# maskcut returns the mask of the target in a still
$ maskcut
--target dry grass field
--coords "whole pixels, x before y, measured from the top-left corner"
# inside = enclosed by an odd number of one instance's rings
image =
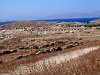
[[[85,32],[85,30],[80,30],[73,32],[69,32],[64,34],[60,34],[40,35],[36,35],[32,34],[35,32],[30,33],[25,33],[26,28],[23,27],[28,27],[29,28],[35,25],[37,26],[36,28],[40,27],[40,29],[44,27],[44,31],[45,31],[46,28],[45,27],[50,27],[48,26],[58,24],[57,26],[61,24],[63,28],[64,24],[66,25],[66,23],[52,23],[39,22],[25,21],[17,22],[3,26],[3,29],[5,30],[1,30],[2,36],[1,34],[0,45],[0,75],[100,75],[100,30],[90,29],[86,28],[86,29],[92,31],[90,32]],[[10,34],[14,33],[12,34],[14,34],[15,37],[9,37]],[[15,28],[16,32],[12,33],[14,32],[12,31]],[[68,25],[71,24],[75,24],[73,23],[68,23]],[[19,28],[18,30],[17,31],[17,27]],[[22,29],[21,31],[19,29],[21,29]],[[73,28],[75,28],[74,26]],[[30,32],[30,30],[28,31]],[[23,25],[24,23],[24,26]],[[31,25],[28,25],[29,24]]]
[[[35,53],[34,49],[33,51],[32,49],[30,53],[30,50],[28,50],[18,51],[18,52],[5,55],[0,56],[0,60],[4,61],[6,61],[0,64],[0,68],[3,68],[1,69],[0,70],[1,74],[3,73],[7,73],[13,75],[11,74],[16,75],[17,75],[16,70],[19,67],[17,66],[21,66],[22,64],[22,66],[26,64],[29,69],[28,70],[26,74],[27,75],[58,75],[56,74],[61,75],[67,75],[65,74],[71,75],[75,74],[76,75],[83,75],[83,74],[87,75],[91,75],[91,74],[95,75],[99,75],[100,69],[100,54],[99,56],[100,50],[99,52],[100,48],[98,50],[94,51],[91,52],[81,56],[77,58],[73,59],[69,61],[66,61],[56,66],[56,62],[55,64],[47,65],[44,64],[46,64],[45,60],[42,65],[43,66],[44,66],[43,69],[43,71],[39,72],[40,70],[38,70],[39,67],[42,67],[40,66],[36,67],[37,68],[38,72],[35,72],[34,74],[34,69],[32,73],[32,69],[30,69],[30,64],[32,64],[33,63],[33,67],[35,67],[34,62],[35,63],[41,60],[48,59],[51,57],[52,57],[64,54],[65,53],[67,53],[79,50],[80,49],[82,49],[92,47],[100,46],[100,41],[98,40],[96,41],[91,41],[83,45],[78,46],[71,48],[61,51],[53,52],[49,53],[41,54],[35,56],[31,56],[26,58],[24,58],[17,60],[12,60],[19,55],[24,55],[32,53]],[[21,71],[25,70],[21,68]],[[21,73],[17,74],[20,75],[21,75]]]

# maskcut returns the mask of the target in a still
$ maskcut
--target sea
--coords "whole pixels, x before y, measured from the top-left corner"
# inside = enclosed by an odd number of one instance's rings
[[[94,20],[99,19],[100,19],[100,18],[71,18],[69,19],[51,19],[39,20],[40,21],[53,22],[80,22],[87,23]]]
[[[3,21],[5,22],[0,22],[0,25],[9,24],[14,22],[16,21]]]
[[[100,19],[100,17],[98,18],[73,18],[67,19],[69,18],[65,19],[47,19],[43,20],[45,19],[41,20],[35,20],[36,21],[51,22],[80,22],[87,23],[94,20],[99,19]],[[0,22],[0,26],[1,25],[9,24],[15,22],[17,21],[7,21],[5,22]],[[34,21],[34,20],[33,20],[33,21]]]

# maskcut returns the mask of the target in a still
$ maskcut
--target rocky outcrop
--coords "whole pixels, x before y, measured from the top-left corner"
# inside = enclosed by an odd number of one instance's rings
[[[35,56],[41,54],[54,52],[59,51],[63,50],[62,49],[61,47],[56,47],[58,48],[52,48],[45,50],[40,50],[35,53],[28,54],[24,55],[18,55],[18,56],[14,58],[14,60],[18,60],[23,58],[27,58],[33,56]]]
[[[8,50],[0,51],[0,56],[3,55],[9,54],[17,52],[17,50],[15,49],[13,50]]]
[[[59,51],[64,50],[60,47],[56,47],[58,48],[51,48],[44,50],[43,50],[39,53],[49,53]]]
[[[20,50],[31,49],[38,49],[38,46],[33,44],[34,45],[28,46],[22,46],[16,49]]]

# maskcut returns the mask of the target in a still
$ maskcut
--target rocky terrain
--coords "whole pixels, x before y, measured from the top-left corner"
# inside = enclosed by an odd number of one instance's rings
[[[6,74],[11,75],[58,75],[67,75],[65,74],[72,75],[99,75],[100,73],[100,49],[100,31],[98,28],[100,27],[98,23],[96,26],[91,26],[94,24],[90,24],[75,22],[60,22],[62,23],[54,22],[47,22],[27,21],[17,21],[17,22],[5,25],[4,24],[1,28],[0,26],[0,74],[2,75]],[[38,63],[38,62],[42,61],[42,64]],[[60,62],[58,65],[57,62]],[[91,23],[95,21],[90,22]],[[41,71],[42,68],[42,73]]]

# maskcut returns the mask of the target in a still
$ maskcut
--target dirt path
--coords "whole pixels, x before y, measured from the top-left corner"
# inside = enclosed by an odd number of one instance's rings
[[[73,59],[77,58],[86,54],[95,50],[99,49],[100,47],[100,46],[94,46],[96,47],[91,47],[78,50],[63,54],[51,57],[47,59],[47,58],[43,60],[41,60],[35,63],[32,63],[27,65],[23,65],[19,66],[16,70],[15,68],[14,75],[16,74],[17,75],[26,75],[31,72],[39,72],[43,71],[44,67],[47,67],[47,65],[49,69],[51,66],[55,66],[65,62],[68,61],[72,60]]]

